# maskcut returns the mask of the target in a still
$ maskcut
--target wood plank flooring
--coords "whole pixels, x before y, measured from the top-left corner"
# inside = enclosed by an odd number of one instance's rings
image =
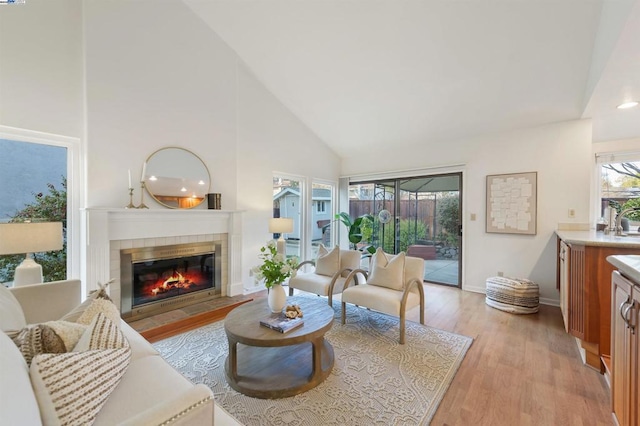
[[[429,326],[473,337],[474,341],[432,421],[432,425],[612,425],[609,390],[603,376],[582,364],[574,339],[564,331],[559,308],[541,305],[539,314],[525,315],[514,315],[491,308],[484,303],[484,295],[431,284],[425,284],[426,311],[425,322]],[[407,319],[419,321],[419,307],[408,313]]]

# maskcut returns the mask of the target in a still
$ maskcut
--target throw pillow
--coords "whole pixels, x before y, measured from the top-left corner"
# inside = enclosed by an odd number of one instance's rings
[[[68,352],[73,349],[87,328],[87,325],[74,323],[74,322],[58,320],[60,321],[50,321],[43,324],[43,326],[49,327],[63,342],[65,346],[64,352]]]
[[[95,300],[100,299],[111,300],[106,291],[106,288],[114,281],[113,279],[104,284],[98,283],[99,289],[94,291],[90,292],[86,300],[79,305],[61,318],[61,320],[76,322],[77,320],[82,314],[91,304]]]
[[[0,283],[0,329],[11,337],[15,337],[16,334],[26,326],[26,321],[24,313],[20,304],[10,290]]]
[[[110,300],[98,298],[91,302],[84,312],[80,316],[76,321],[77,323],[82,324],[89,325],[96,316],[101,312],[118,326],[120,322],[120,314],[114,303]]]
[[[102,313],[98,313],[94,318],[73,349],[74,352],[78,352],[90,350],[103,349],[115,349],[130,346],[126,338],[119,328],[117,324]]]
[[[339,271],[340,263],[340,248],[336,245],[330,252],[321,244],[318,249],[318,255],[315,268],[315,273],[320,275],[331,276],[335,275]]]
[[[378,248],[372,258],[371,269],[367,280],[367,284],[390,288],[394,290],[401,291],[404,287],[405,252],[401,252],[389,259],[382,249]]]
[[[43,324],[38,324],[23,328],[13,340],[16,345],[25,359],[27,366],[31,364],[32,358],[36,355],[44,353],[62,353],[67,352],[64,342],[55,332],[52,328]]]
[[[72,352],[61,354],[42,354],[34,357],[30,369],[30,376],[44,425],[75,424],[91,424],[110,395],[122,378],[130,362],[131,350],[126,339],[118,327],[101,312],[94,319]]]

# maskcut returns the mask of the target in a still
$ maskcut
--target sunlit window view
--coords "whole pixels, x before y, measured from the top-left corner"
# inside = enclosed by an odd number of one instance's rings
[[[66,249],[67,207],[67,148],[63,147],[4,139],[0,139],[0,183],[0,223],[30,222],[62,222],[63,238],[63,250],[31,254],[35,261],[42,266],[43,282],[66,279],[67,253]],[[0,254],[0,283],[12,283],[14,279],[14,271],[25,257],[26,253]]]
[[[606,163],[601,165],[601,201],[600,210],[601,218],[599,222],[608,224],[610,220],[607,213],[609,207],[613,207],[618,213],[623,213],[621,224],[624,232],[631,233],[636,233],[640,231],[640,161],[635,162]],[[636,207],[639,211],[628,210]]]

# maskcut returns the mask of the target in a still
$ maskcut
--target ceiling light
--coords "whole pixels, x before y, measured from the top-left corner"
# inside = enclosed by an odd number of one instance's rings
[[[155,176],[151,176],[149,179],[149,180],[154,181],[158,180],[157,179],[157,177]]]
[[[632,108],[638,106],[639,102],[635,101],[631,101],[620,104],[616,107],[619,109],[625,109]]]
[[[201,180],[197,183],[200,185],[204,185],[206,183],[202,180]]]
[[[181,192],[185,192],[188,190],[184,187],[182,187],[181,190]]]

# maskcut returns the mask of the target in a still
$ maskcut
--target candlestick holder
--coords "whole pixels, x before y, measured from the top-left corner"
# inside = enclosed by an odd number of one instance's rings
[[[148,209],[148,205],[147,207],[144,203],[144,198],[145,182],[143,181],[141,181],[141,194],[140,201],[141,199],[140,205],[135,208],[142,209]]]
[[[129,209],[136,208],[136,207],[133,203],[133,193],[134,189],[130,187],[129,189],[128,187],[130,202],[129,200],[129,204],[124,208]]]

